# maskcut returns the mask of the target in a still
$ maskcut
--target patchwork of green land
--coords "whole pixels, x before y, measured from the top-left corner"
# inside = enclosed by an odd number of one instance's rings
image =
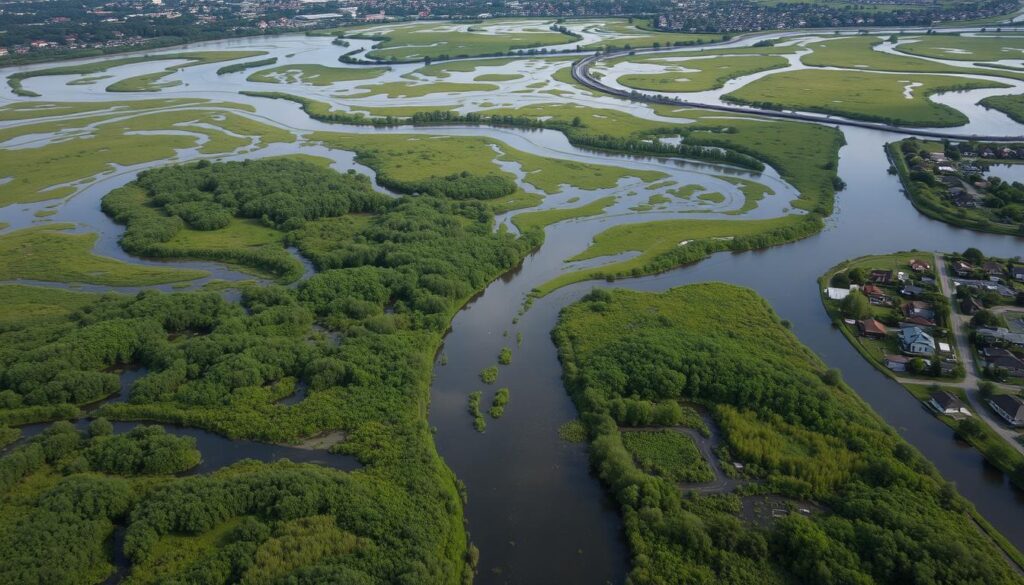
[[[685,61],[671,61],[648,59],[643,62],[667,66],[668,72],[651,74],[629,74],[618,77],[617,81],[624,86],[636,89],[666,92],[693,92],[720,88],[730,79],[768,70],[785,67],[789,62],[784,58],[768,56],[722,56],[718,57],[689,59]],[[686,70],[671,71],[677,67]]]
[[[895,74],[823,70],[804,70],[774,74],[754,81],[724,96],[722,100],[771,109],[792,109],[848,117],[854,119],[906,126],[931,127],[959,126],[968,122],[968,118],[958,110],[931,101],[927,97],[934,93],[973,89],[1010,87],[1005,84],[993,81],[938,75]]]
[[[599,289],[562,311],[554,336],[562,360],[565,382],[588,432],[592,465],[622,511],[631,559],[630,580],[638,582],[791,583],[899,583],[924,570],[940,582],[1018,583],[1018,579],[992,540],[978,526],[992,530],[924,457],[908,444],[787,329],[767,303],[750,290],[722,284],[698,284],[658,294]],[[651,426],[678,425],[679,401],[695,401],[708,408],[724,437],[715,457],[743,464],[742,477],[760,480],[755,493],[773,495],[789,503],[762,528],[741,513],[743,497],[751,492],[688,493],[658,467],[693,474],[702,468],[692,456],[656,466],[654,456],[637,457],[636,437],[620,430],[626,417]],[[913,557],[912,569],[903,563]]]
[[[1019,60],[1024,58],[1024,36],[1005,36],[989,37],[942,35],[927,35],[916,37],[900,37],[901,41],[912,39],[912,42],[903,42],[897,47],[898,51],[914,55],[934,58],[963,61],[982,61]]]
[[[510,51],[535,48],[572,42],[574,37],[548,29],[550,21],[538,21],[534,24],[521,27],[517,30],[489,30],[502,21],[491,21],[484,25],[461,26],[448,23],[424,23],[389,25],[376,25],[336,29],[326,33],[338,35],[343,38],[367,38],[382,41],[366,55],[370,58],[385,61],[422,60],[429,58],[466,57],[504,54]]]
[[[611,38],[587,44],[584,48],[593,49],[615,49],[681,45],[702,44],[721,40],[723,35],[711,34],[698,34],[663,32],[653,29],[648,20],[638,19],[606,19],[598,23],[590,24],[584,21],[583,31],[601,33]]]
[[[283,65],[273,68],[260,70],[250,75],[247,80],[252,82],[275,83],[300,83],[318,86],[325,86],[340,82],[368,80],[384,74],[388,70],[384,68],[348,67],[331,67],[315,64],[301,64],[299,65]]]

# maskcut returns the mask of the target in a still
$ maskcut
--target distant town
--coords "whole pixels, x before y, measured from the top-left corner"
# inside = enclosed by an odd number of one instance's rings
[[[834,3],[764,3],[755,1],[687,0],[629,0],[548,1],[532,0],[487,1],[483,0],[371,0],[349,1],[325,0],[246,0],[237,4],[219,0],[127,0],[74,2],[70,0],[32,1],[0,4],[0,63],[26,62],[64,56],[86,56],[146,47],[157,47],[211,39],[268,34],[353,23],[424,19],[480,19],[498,17],[552,17],[641,16],[649,19],[653,28],[669,31],[716,32],[753,31],[797,28],[869,26],[920,26],[990,18],[1009,13],[1017,8],[1016,0],[990,0],[949,4],[920,0],[886,0],[885,4],[862,2],[838,5]]]

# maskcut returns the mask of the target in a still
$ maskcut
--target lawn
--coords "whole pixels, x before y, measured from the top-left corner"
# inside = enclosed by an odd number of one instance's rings
[[[329,67],[317,64],[302,64],[298,65],[283,65],[254,72],[246,80],[251,82],[299,84],[299,83],[317,86],[325,86],[340,82],[364,80],[372,79],[384,74],[388,69],[381,67],[370,68],[366,67],[351,67],[347,68],[335,67]]]
[[[204,277],[207,273],[199,271],[136,265],[92,254],[92,249],[98,236],[94,234],[69,234],[61,231],[75,227],[71,224],[55,224],[23,229],[0,236],[0,280],[28,279],[55,282],[80,283],[113,286],[144,286],[186,281]]]
[[[901,44],[897,47],[898,51],[913,55],[935,58],[963,61],[995,61],[1007,59],[1018,60],[1024,58],[1024,36],[1004,37],[973,37],[942,34],[911,37],[915,41]]]
[[[536,228],[543,228],[555,223],[572,219],[600,215],[608,207],[614,204],[617,199],[612,196],[598,199],[590,203],[578,207],[552,209],[529,212],[518,214],[513,217],[512,221],[520,231],[524,232]]]
[[[505,54],[509,51],[570,43],[575,37],[549,30],[549,21],[519,21],[523,25],[517,30],[488,30],[493,22],[485,22],[464,28],[450,23],[420,23],[344,28],[333,31],[345,38],[378,38],[382,41],[372,50],[367,53],[367,57],[383,61],[394,60],[422,60],[428,58],[465,57]]]
[[[620,76],[616,81],[629,88],[662,92],[692,92],[709,90],[722,87],[729,79],[740,77],[763,71],[785,67],[789,63],[785,58],[768,56],[724,56],[709,58],[695,58],[680,62],[659,60],[660,61],[646,60],[650,63],[662,64],[669,70],[665,73],[649,74],[629,74]],[[685,71],[671,71],[675,67],[687,69]]]
[[[657,431],[623,431],[621,435],[623,445],[633,457],[639,468],[674,482],[707,482],[714,479],[711,469],[704,460],[691,437],[671,430]]]
[[[927,96],[936,93],[969,89],[1010,87],[994,81],[932,75],[892,74],[823,70],[804,70],[773,74],[750,83],[723,97],[726,101],[776,109],[791,109],[835,115],[861,120],[908,126],[945,127],[962,125],[968,122],[968,118],[957,110],[931,101]]]

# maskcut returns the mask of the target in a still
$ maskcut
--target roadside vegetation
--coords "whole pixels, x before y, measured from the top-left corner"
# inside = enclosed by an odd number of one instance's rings
[[[984,522],[935,468],[891,429],[841,380],[826,381],[826,366],[782,325],[770,307],[751,291],[723,284],[701,284],[674,289],[662,294],[598,290],[563,311],[554,334],[569,391],[588,431],[593,466],[621,509],[632,557],[629,579],[638,582],[788,583],[792,580],[819,583],[905,583],[925,569],[934,583],[1016,583],[1018,578],[995,544],[974,522]],[[739,520],[740,500],[733,494],[683,495],[675,483],[638,467],[608,406],[612,400],[696,401],[709,408],[725,439],[719,453],[745,465],[744,474],[761,481],[744,488],[745,493],[775,494],[797,504],[761,529]]]

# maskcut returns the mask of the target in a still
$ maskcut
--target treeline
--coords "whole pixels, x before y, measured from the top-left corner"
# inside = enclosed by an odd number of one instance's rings
[[[598,290],[563,311],[554,334],[567,386],[587,428],[593,468],[621,507],[632,558],[629,583],[737,583],[896,584],[1019,583],[1019,578],[986,535],[972,524],[970,507],[921,455],[908,445],[786,329],[768,305],[753,292],[721,283],[686,286],[661,294]],[[762,529],[739,520],[740,500],[734,495],[682,495],[678,484],[640,470],[624,444],[612,408],[623,398],[656,402],[687,400],[707,406],[721,428],[724,444],[718,451],[725,460],[744,463],[744,474],[761,481],[746,485],[741,493],[773,493],[789,499],[794,508],[808,506],[813,512],[774,518]]]
[[[248,69],[273,65],[278,61],[277,57],[273,57],[265,59],[233,64],[222,67],[217,70],[217,75],[223,75],[243,71]]]

